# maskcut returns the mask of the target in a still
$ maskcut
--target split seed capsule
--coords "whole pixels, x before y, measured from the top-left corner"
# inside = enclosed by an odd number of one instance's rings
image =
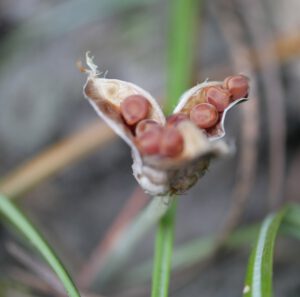
[[[199,128],[203,129],[207,129],[212,127],[218,122],[219,116],[218,112],[215,106],[211,104],[207,103],[201,103],[193,107],[190,113],[190,118],[192,122],[196,124]]]
[[[132,126],[136,124],[147,117],[150,108],[148,100],[144,97],[140,95],[132,95],[128,97],[121,103],[120,107],[123,118],[128,125]]]

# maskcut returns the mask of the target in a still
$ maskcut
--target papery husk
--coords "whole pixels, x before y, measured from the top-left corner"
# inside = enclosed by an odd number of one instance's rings
[[[179,194],[183,193],[193,185],[206,171],[211,159],[226,154],[229,150],[225,142],[218,140],[225,135],[224,125],[224,121],[227,111],[235,105],[245,99],[238,100],[229,105],[223,113],[218,129],[213,134],[206,133],[197,127],[190,121],[185,121],[179,124],[178,127],[184,139],[184,146],[183,151],[178,157],[170,158],[159,156],[142,156],[139,151],[135,143],[133,133],[125,124],[120,114],[120,104],[127,97],[134,94],[138,94],[144,96],[149,102],[151,107],[151,111],[148,118],[155,120],[162,125],[165,125],[166,121],[165,117],[160,107],[154,98],[147,92],[135,84],[128,82],[114,79],[100,78],[97,67],[87,53],[87,65],[91,68],[84,71],[88,74],[87,82],[84,87],[84,94],[99,116],[131,147],[133,160],[133,174],[143,189],[148,193],[152,195]],[[198,97],[206,87],[220,84],[220,82],[204,82],[185,92],[181,97],[178,105],[173,112],[185,112],[188,107],[194,104],[201,103],[198,99],[202,100],[202,96]],[[195,101],[195,96],[199,98]]]

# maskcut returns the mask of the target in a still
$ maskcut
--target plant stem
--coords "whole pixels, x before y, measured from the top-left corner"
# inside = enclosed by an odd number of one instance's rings
[[[175,220],[176,208],[176,201],[174,200],[170,208],[160,221],[158,229],[156,235],[156,248],[154,269],[153,273],[152,288],[152,297],[166,296],[168,295],[168,291],[170,275],[170,268],[172,255],[173,245],[173,240]]]
[[[165,103],[165,111],[167,114],[171,112],[177,103],[179,97],[189,86],[191,82],[194,51],[194,31],[196,28],[196,22],[198,10],[198,5],[200,1],[196,0],[171,0],[169,25],[170,24],[168,55],[168,74],[167,100]],[[176,211],[176,201],[174,201],[171,208],[161,219],[158,226],[157,231],[155,249],[155,259],[152,280],[152,297],[164,297],[168,296],[168,292],[170,275],[173,246],[173,239]]]

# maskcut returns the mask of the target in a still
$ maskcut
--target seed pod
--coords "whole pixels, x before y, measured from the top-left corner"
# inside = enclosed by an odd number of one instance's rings
[[[126,123],[131,126],[136,124],[147,117],[150,108],[148,100],[144,97],[140,95],[131,95],[123,100],[120,105],[121,113]]]
[[[232,96],[233,101],[234,100],[247,97],[249,89],[249,80],[246,76],[242,75],[237,75],[233,76],[230,76],[225,79],[223,84],[224,88],[228,89]]]
[[[169,157],[175,157],[179,155],[183,150],[184,145],[184,141],[182,136],[180,132],[174,127],[166,127],[163,131],[161,138],[160,146],[160,150],[159,151],[162,156]]]
[[[191,121],[195,123],[199,128],[205,129],[212,128],[218,121],[219,115],[217,109],[212,104],[206,103],[200,103],[202,104],[195,105],[192,109],[190,113],[190,117]]]
[[[131,83],[114,79],[99,78],[97,67],[87,54],[87,64],[90,68],[84,70],[88,75],[87,81],[84,87],[84,95],[102,119],[119,135],[125,140],[132,150],[133,163],[132,167],[134,176],[144,190],[152,195],[163,195],[169,193],[183,193],[188,189],[204,174],[211,159],[227,153],[228,149],[224,141],[210,141],[225,136],[224,127],[224,120],[227,110],[237,103],[246,99],[239,99],[229,105],[220,115],[220,119],[216,126],[206,129],[207,135],[190,120],[184,120],[187,116],[181,116],[181,114],[189,115],[194,106],[203,103],[207,103],[207,91],[211,87],[222,88],[222,82],[208,82],[198,85],[184,93],[174,111],[175,116],[169,118],[166,126],[166,119],[154,98],[147,92],[141,88]],[[135,108],[129,107],[131,103],[128,98],[138,98],[137,111],[138,116],[136,119],[136,112],[132,112]]]
[[[183,113],[175,113],[177,114],[173,114],[167,117],[166,121],[166,125],[168,126],[172,126],[176,127],[180,122],[187,120],[189,120],[189,118],[187,114]]]
[[[135,129],[135,133],[137,137],[138,136],[147,131],[154,128],[162,130],[162,126],[157,122],[153,120],[146,119],[141,121],[140,121],[137,125]]]

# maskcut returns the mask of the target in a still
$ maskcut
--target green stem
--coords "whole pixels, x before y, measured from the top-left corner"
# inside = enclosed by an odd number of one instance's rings
[[[168,211],[159,222],[159,226],[157,230],[156,237],[156,248],[154,268],[153,274],[152,287],[152,297],[167,296],[168,292],[170,273],[171,260],[172,256],[174,231],[175,220],[176,210],[176,203],[175,199],[172,203],[172,205]]]
[[[168,76],[167,99],[164,110],[168,114],[173,110],[178,101],[179,96],[190,86],[192,79],[192,72],[194,48],[194,42],[195,38],[194,31],[196,28],[196,23],[199,1],[197,0],[172,0],[170,10],[170,25],[168,55]],[[175,201],[170,209],[161,219],[158,226],[157,231],[155,249],[155,258],[152,281],[152,297],[164,297],[168,296],[168,291],[170,275],[173,246],[173,239],[176,211]]]

